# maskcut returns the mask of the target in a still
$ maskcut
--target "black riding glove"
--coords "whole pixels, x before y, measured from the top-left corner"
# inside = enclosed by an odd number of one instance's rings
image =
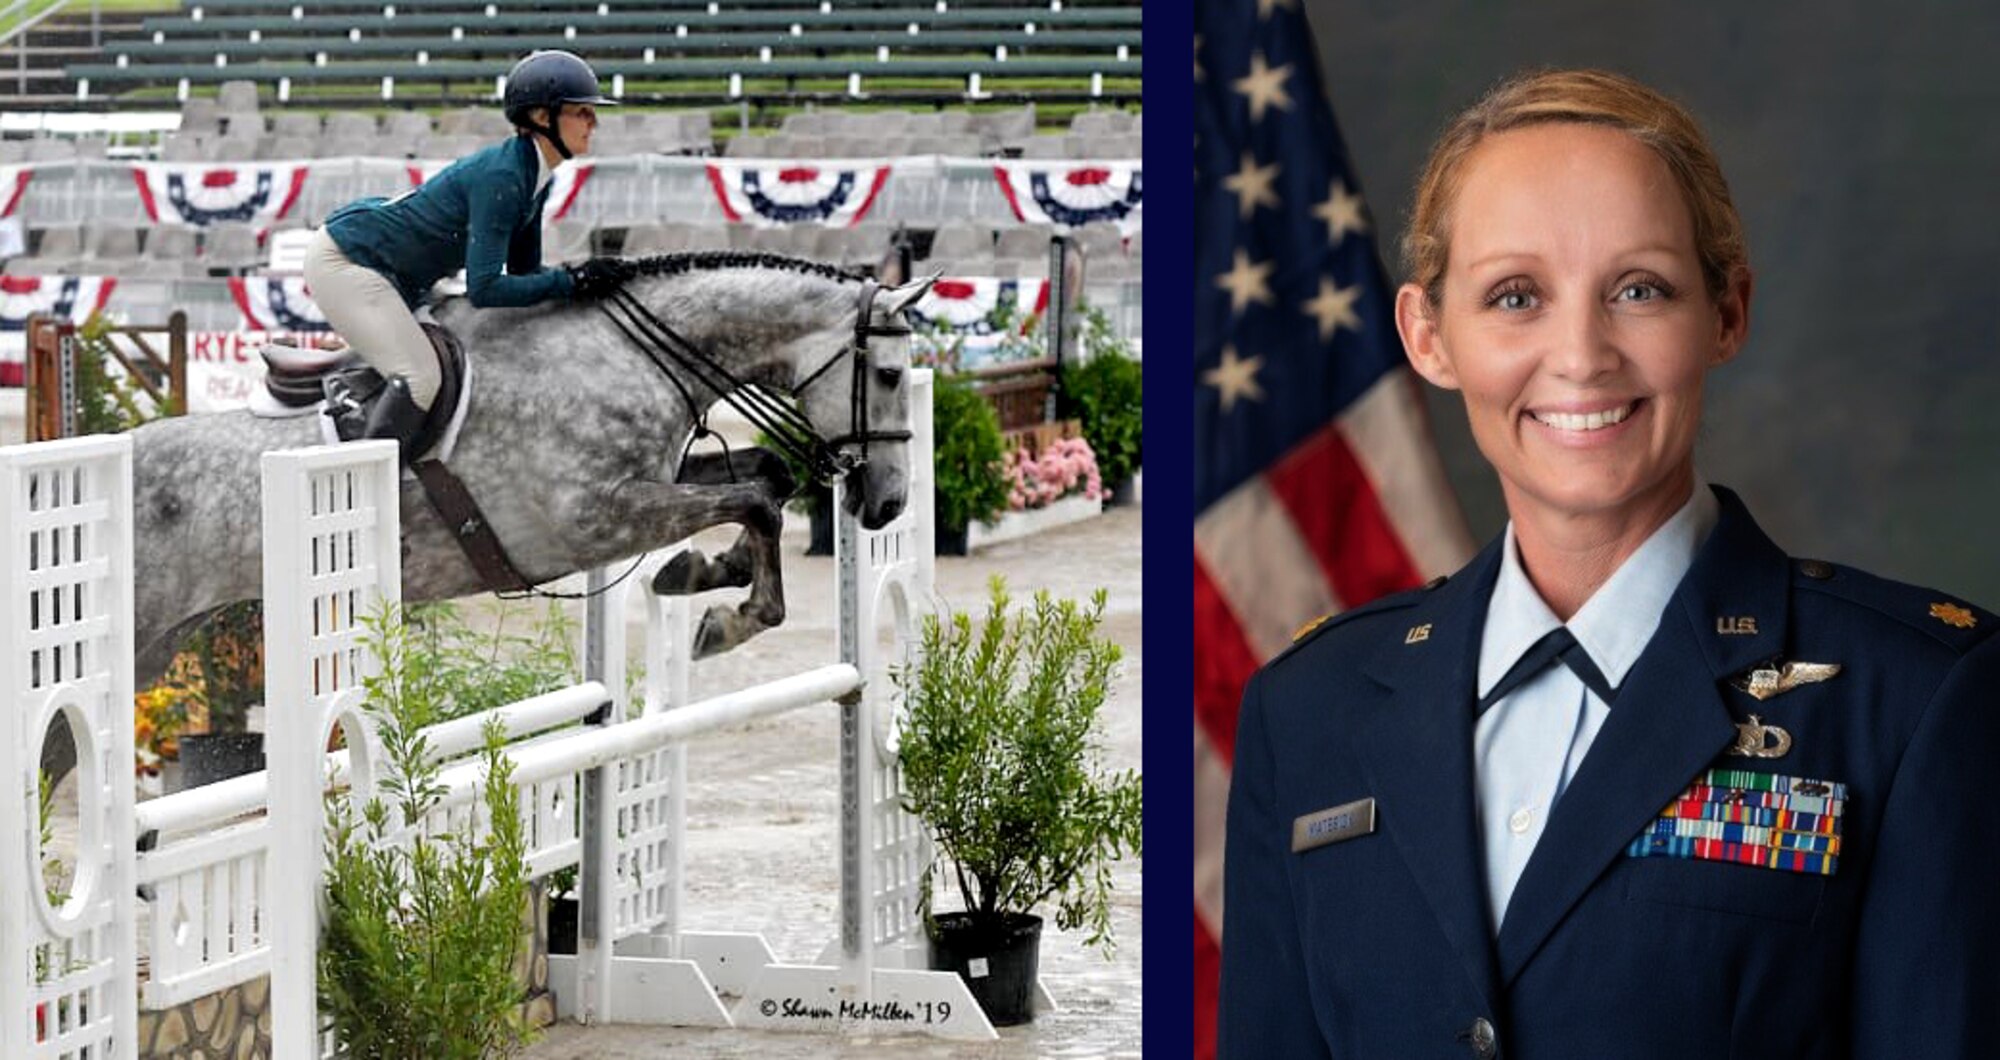
[[[595,257],[568,269],[573,281],[573,297],[579,299],[593,299],[605,296],[616,290],[636,275],[636,268],[632,263],[620,258],[610,257]]]

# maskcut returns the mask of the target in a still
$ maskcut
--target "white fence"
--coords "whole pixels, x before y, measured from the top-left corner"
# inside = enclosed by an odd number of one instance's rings
[[[914,1032],[987,1040],[996,1035],[956,975],[925,970],[915,888],[929,848],[899,804],[886,667],[898,662],[932,586],[930,373],[914,372],[910,505],[889,527],[869,532],[843,513],[836,530],[840,641],[823,666],[695,703],[688,702],[688,601],[648,597],[644,703],[622,711],[625,582],[593,598],[586,624],[587,678],[582,684],[427,730],[449,792],[427,828],[479,828],[480,728],[489,715],[503,720],[523,809],[531,874],[578,864],[582,918],[577,956],[551,958],[551,979],[565,1012],[588,1022],[649,1022],[816,1031]],[[379,663],[360,645],[361,619],[397,597],[400,580],[396,460],[390,443],[361,443],[264,455],[267,771],[133,806],[131,788],[130,439],[114,436],[0,449],[0,520],[8,561],[0,566],[5,716],[16,719],[15,739],[0,740],[0,812],[32,837],[41,731],[61,711],[78,735],[82,816],[76,878],[67,901],[51,909],[40,881],[38,843],[0,857],[0,1055],[8,1057],[130,1057],[138,1007],[162,1008],[270,973],[274,1056],[338,1055],[315,1007],[315,963],[325,795],[331,785],[363,800],[373,791],[379,745],[360,685]],[[756,934],[681,930],[686,739],[750,717],[835,701],[841,713],[841,916],[836,939],[817,965],[781,965]],[[150,981],[138,989],[137,884],[150,905]],[[338,725],[349,750],[323,752]]]

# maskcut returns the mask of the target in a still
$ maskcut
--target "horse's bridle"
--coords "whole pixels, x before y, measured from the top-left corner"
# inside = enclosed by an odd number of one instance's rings
[[[671,361],[711,390],[771,439],[773,446],[810,471],[813,478],[827,485],[867,463],[870,442],[905,442],[912,437],[910,430],[871,430],[867,396],[870,339],[910,335],[909,327],[874,324],[871,318],[879,283],[869,278],[862,283],[852,340],[788,390],[788,396],[802,403],[804,391],[844,358],[854,357],[849,431],[830,439],[821,435],[800,408],[758,389],[750,389],[711,356],[679,334],[624,289],[615,290],[600,306],[626,337],[638,347],[680,393],[696,423],[691,441],[710,433],[704,410],[667,362]]]

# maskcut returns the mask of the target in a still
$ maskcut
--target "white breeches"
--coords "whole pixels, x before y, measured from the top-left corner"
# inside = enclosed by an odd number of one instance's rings
[[[377,271],[350,261],[323,228],[314,232],[305,254],[304,275],[313,299],[330,324],[340,333],[361,358],[388,378],[400,375],[406,378],[411,395],[418,407],[429,409],[441,384],[434,348],[392,282]]]

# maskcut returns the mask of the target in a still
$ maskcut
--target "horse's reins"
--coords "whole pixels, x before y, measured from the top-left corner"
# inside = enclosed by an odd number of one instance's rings
[[[672,384],[688,407],[695,426],[688,443],[715,433],[707,426],[707,412],[673,368],[677,367],[716,394],[771,440],[772,444],[819,482],[829,484],[867,462],[870,442],[903,442],[913,437],[908,430],[871,430],[866,388],[870,338],[910,335],[908,327],[872,323],[872,306],[880,286],[872,278],[862,282],[852,340],[788,389],[789,403],[760,388],[749,387],[712,356],[672,328],[623,287],[599,304],[604,313]],[[830,439],[821,435],[798,405],[806,389],[849,355],[854,357],[850,406],[850,431]],[[848,448],[859,444],[858,454]]]
[[[686,446],[714,433],[707,425],[707,411],[696,402],[687,384],[671,369],[670,360],[737,410],[795,462],[807,468],[816,480],[828,484],[867,462],[869,442],[905,442],[913,436],[909,430],[871,431],[866,390],[870,338],[910,335],[909,327],[873,324],[872,307],[880,286],[872,278],[863,281],[852,340],[788,390],[794,402],[801,401],[803,392],[844,357],[854,355],[849,432],[830,439],[823,437],[799,408],[760,389],[748,387],[711,356],[665,323],[621,286],[599,304],[609,319],[674,386],[689,409],[695,426]],[[604,592],[627,579],[645,558],[642,554],[624,572],[600,589],[578,593],[551,592],[514,575],[526,587],[518,590],[493,590],[502,600],[537,596],[553,599],[586,599]],[[859,455],[849,454],[847,447],[859,443]]]

